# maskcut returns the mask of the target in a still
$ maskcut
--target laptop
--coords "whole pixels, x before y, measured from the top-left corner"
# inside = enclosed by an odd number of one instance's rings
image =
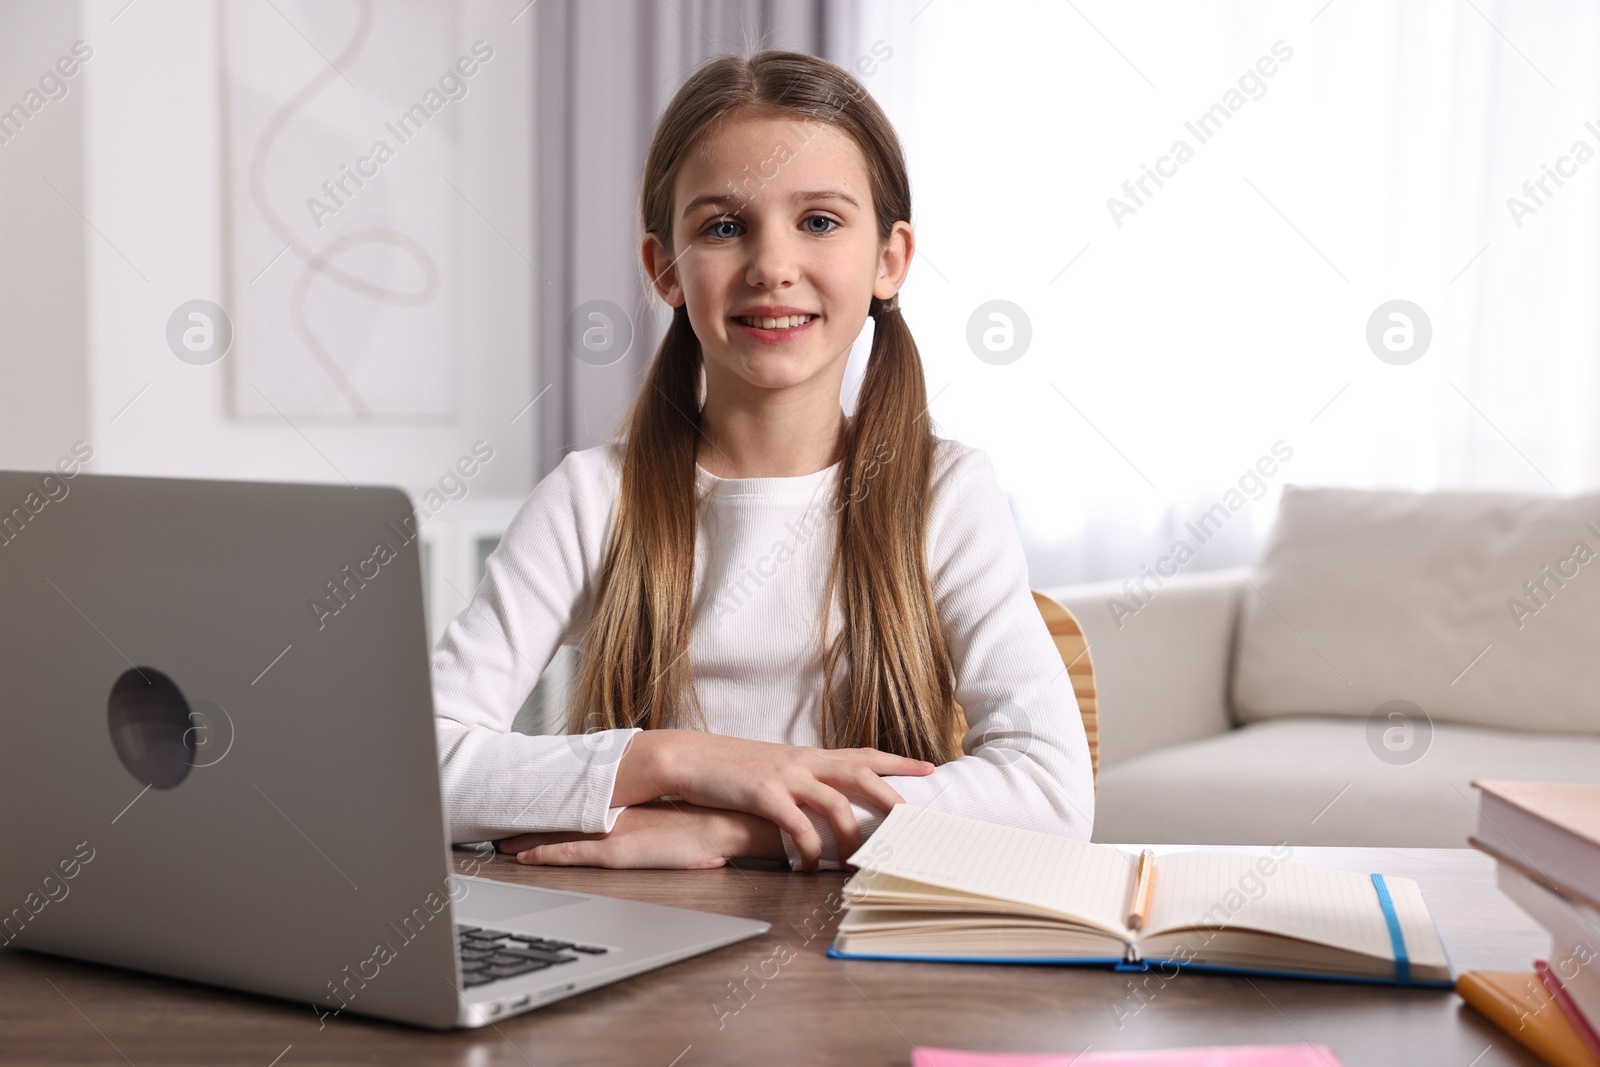
[[[461,875],[453,871],[438,774],[417,526],[410,500],[398,489],[0,471],[0,804],[0,944],[294,1000],[328,1021],[348,1011],[436,1029],[478,1026],[764,933],[768,922],[501,882],[473,875],[493,858],[485,842]]]

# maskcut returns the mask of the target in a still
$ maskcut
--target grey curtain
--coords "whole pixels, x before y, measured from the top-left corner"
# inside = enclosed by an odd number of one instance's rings
[[[658,300],[646,292],[639,257],[637,198],[641,167],[657,117],[685,78],[705,60],[726,53],[746,54],[767,47],[811,52],[837,61],[848,43],[855,0],[544,0],[535,7],[535,204],[536,236],[536,391],[546,389],[533,411],[537,420],[535,478],[543,478],[568,452],[601,444],[623,416],[668,322]],[[574,356],[570,336],[588,330],[599,345]],[[622,331],[633,334],[620,358]],[[623,321],[612,321],[611,306],[624,312]]]

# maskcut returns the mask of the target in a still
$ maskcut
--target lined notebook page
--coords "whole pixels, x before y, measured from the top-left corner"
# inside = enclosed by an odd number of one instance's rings
[[[1258,930],[1322,943],[1384,959],[1393,959],[1392,943],[1376,891],[1368,875],[1277,860],[1268,875],[1257,868],[1258,857],[1229,853],[1199,851],[1167,854],[1158,858],[1149,919],[1142,933],[1148,935],[1193,926],[1223,926]],[[1444,964],[1444,956],[1416,883],[1408,878],[1386,878],[1410,955],[1416,960]]]
[[[1418,883],[1410,878],[1385,876],[1385,881],[1392,899],[1409,955],[1413,962],[1448,967],[1449,960],[1435,927]]]
[[[1121,936],[1127,936],[1125,921],[1137,859],[1119,849],[970,819],[908,804],[894,806],[869,841],[847,859],[849,863],[865,871],[877,871],[929,885],[1021,903],[1079,919]]]

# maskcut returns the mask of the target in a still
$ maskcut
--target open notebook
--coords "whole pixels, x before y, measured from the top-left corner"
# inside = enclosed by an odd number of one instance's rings
[[[878,958],[992,962],[1114,964],[1121,968],[1184,967],[1450,988],[1452,971],[1418,886],[1412,879],[1359,874],[1251,855],[1203,851],[1172,852],[1155,858],[1147,918],[1136,932],[1127,923],[1139,857],[1116,847],[1077,841],[902,804],[893,807],[873,836],[847,860],[859,869],[844,886],[846,913],[828,955],[843,958]]]

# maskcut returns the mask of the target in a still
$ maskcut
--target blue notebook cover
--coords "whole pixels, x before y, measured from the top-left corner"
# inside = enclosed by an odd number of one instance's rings
[[[836,959],[892,960],[914,962],[944,962],[1002,964],[1032,964],[1058,966],[1107,966],[1118,971],[1143,972],[1155,967],[1170,967],[1178,970],[1195,972],[1342,982],[1379,985],[1401,985],[1420,988],[1453,989],[1453,981],[1409,980],[1403,984],[1392,977],[1373,978],[1291,971],[1243,968],[1153,959],[1134,964],[1113,957],[955,957],[844,953],[830,946],[825,954]]]

